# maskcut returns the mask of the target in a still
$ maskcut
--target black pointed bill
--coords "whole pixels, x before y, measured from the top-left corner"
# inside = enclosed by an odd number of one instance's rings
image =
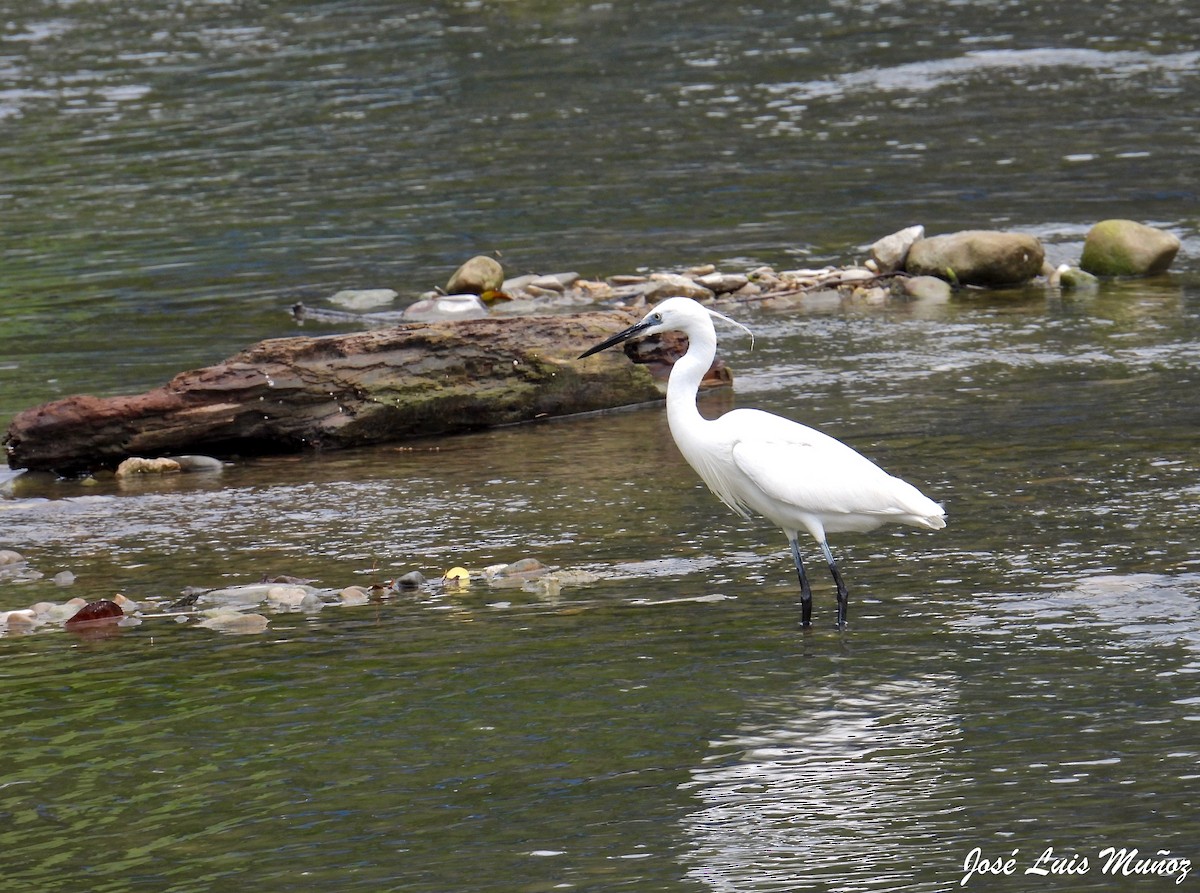
[[[629,339],[649,328],[654,324],[644,320],[616,334],[604,341],[590,348],[580,355],[577,359],[583,359]]]

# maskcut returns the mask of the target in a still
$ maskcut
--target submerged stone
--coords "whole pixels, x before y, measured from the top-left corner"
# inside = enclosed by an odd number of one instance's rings
[[[199,455],[168,456],[168,459],[177,463],[181,472],[188,473],[218,473],[224,471],[224,463],[214,457]]]
[[[419,300],[404,310],[404,316],[406,320],[426,322],[483,318],[489,315],[487,307],[476,294],[448,294]]]
[[[903,279],[901,289],[910,297],[918,300],[933,301],[946,301],[952,296],[952,290],[950,284],[944,280],[933,276],[916,276]]]
[[[340,603],[345,606],[353,606],[366,604],[369,600],[369,594],[362,586],[352,585],[343,588],[338,592]]]
[[[248,634],[261,633],[267,629],[269,622],[265,616],[257,613],[244,613],[227,611],[211,616],[197,624],[200,627],[227,634]]]
[[[375,289],[345,289],[338,292],[329,299],[331,303],[354,310],[365,310],[390,304],[398,297],[398,292],[388,288],[377,288]]]

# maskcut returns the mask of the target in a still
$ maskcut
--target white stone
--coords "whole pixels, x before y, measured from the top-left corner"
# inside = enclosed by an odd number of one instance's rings
[[[398,297],[398,293],[392,289],[382,288],[374,289],[347,289],[339,291],[329,299],[331,303],[353,310],[364,310],[390,304]]]
[[[877,263],[880,272],[887,273],[894,272],[902,268],[910,248],[918,240],[924,237],[925,231],[923,225],[914,225],[884,237],[875,242],[870,249],[871,258]]]
[[[404,311],[404,318],[416,321],[435,321],[483,318],[489,315],[489,311],[477,295],[469,294],[456,294],[440,296],[416,302]]]

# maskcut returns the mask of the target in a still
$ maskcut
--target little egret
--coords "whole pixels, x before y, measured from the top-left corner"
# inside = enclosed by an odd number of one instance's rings
[[[688,336],[689,349],[674,365],[669,378],[666,402],[669,427],[681,454],[721,501],[745,518],[753,510],[781,528],[788,539],[800,583],[803,627],[811,627],[811,592],[798,545],[799,530],[806,530],[817,542],[830,569],[837,591],[837,626],[846,627],[848,591],[827,542],[827,533],[869,531],[891,521],[935,530],[945,527],[945,510],[908,483],[889,474],[851,448],[822,432],[761,410],[739,408],[710,421],[701,415],[695,403],[699,385],[716,354],[716,336],[712,318],[719,318],[745,329],[742,325],[687,298],[675,297],[659,303],[641,321],[582,353],[581,359],[639,335],[678,330]]]

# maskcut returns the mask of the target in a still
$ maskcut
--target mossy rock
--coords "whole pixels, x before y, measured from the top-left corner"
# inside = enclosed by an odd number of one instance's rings
[[[1087,234],[1080,262],[1081,269],[1094,275],[1108,277],[1157,275],[1167,270],[1180,248],[1180,240],[1172,233],[1130,220],[1110,219],[1095,224]]]
[[[482,295],[486,292],[501,290],[505,277],[501,264],[493,258],[483,255],[472,258],[459,267],[448,281],[444,291],[448,294],[469,294]]]

